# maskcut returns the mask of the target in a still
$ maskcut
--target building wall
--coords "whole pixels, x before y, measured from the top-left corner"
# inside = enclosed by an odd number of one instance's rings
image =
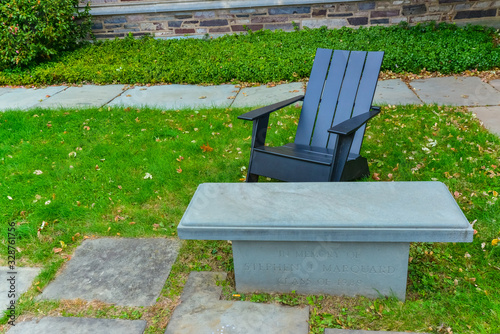
[[[454,22],[459,25],[472,24],[486,25],[500,28],[500,0],[493,1],[475,0],[383,0],[332,2],[321,2],[317,0],[284,0],[223,1],[213,0],[184,2],[173,0],[143,1],[109,0],[92,0],[91,12],[94,18],[93,30],[98,39],[123,37],[131,33],[136,36],[147,34],[160,38],[170,38],[184,36],[203,36],[207,34],[215,36],[228,33],[239,33],[249,29],[254,31],[262,29],[291,31],[295,28],[317,28],[324,26],[330,28],[370,26],[375,25],[391,25],[403,22],[414,24],[421,22]],[[279,2],[288,4],[282,6],[274,5]]]

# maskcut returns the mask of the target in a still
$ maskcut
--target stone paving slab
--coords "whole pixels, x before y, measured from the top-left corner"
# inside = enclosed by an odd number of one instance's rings
[[[124,85],[106,85],[102,86],[94,85],[85,85],[80,87],[71,87],[41,102],[39,107],[48,108],[73,107],[77,108],[88,107],[100,107],[108,103],[122,93]]]
[[[170,272],[173,263],[175,262],[180,244],[178,240],[157,238],[141,239],[123,239],[101,238],[103,239],[86,240],[77,248],[73,257],[55,280],[48,285],[40,296],[40,299],[67,299],[98,300],[124,306],[150,306],[154,304],[160,293]]]
[[[500,93],[489,84],[482,82],[480,78],[476,77],[438,77],[411,81],[409,85],[415,88],[415,92],[424,103],[430,104],[462,106],[481,106],[496,105],[500,104]]]
[[[500,136],[500,106],[492,106],[488,107],[469,107],[468,110],[476,115],[478,119],[482,122],[486,129],[495,134]]]
[[[246,107],[266,106],[278,102],[300,95],[305,94],[304,84],[300,82],[277,85],[273,87],[269,87],[265,85],[254,87],[242,88],[231,106],[235,108]]]
[[[492,86],[499,91],[500,91],[500,79],[495,79],[497,80],[492,80],[488,83]]]
[[[4,87],[0,87],[0,96],[7,93],[11,92],[16,89],[14,88]]]
[[[384,104],[398,105],[417,104],[421,104],[422,102],[412,90],[403,82],[399,79],[392,79],[388,80],[378,81],[377,87],[375,93],[373,104],[377,105]]]
[[[81,318],[71,317],[46,317],[39,320],[37,319],[18,323],[7,332],[7,334],[68,334],[143,334],[146,328],[147,322],[143,320],[102,319]]]
[[[375,331],[359,330],[355,330],[335,329],[325,329],[324,334],[412,334],[412,333],[408,332],[399,332],[379,331]],[[414,333],[413,334],[417,334],[418,333]]]
[[[10,305],[10,300],[17,300],[20,296],[22,294],[28,290],[31,285],[33,281],[40,272],[40,268],[17,267],[13,271],[6,267],[0,267],[0,303],[2,310],[0,313],[4,311],[4,306]],[[11,285],[10,281],[12,277],[15,277],[13,281],[15,285],[15,298],[9,298],[9,293]]]
[[[0,95],[0,111],[3,111],[11,109],[20,109],[24,110],[39,106],[41,101],[45,100],[62,91],[66,89],[66,86],[53,86],[51,87],[36,89],[17,88],[5,93],[5,94]]]
[[[285,333],[304,334],[308,333],[308,327],[309,311],[308,307],[303,308],[295,307],[289,307],[271,304],[263,304],[239,301],[219,301],[222,287],[216,285],[216,281],[225,279],[226,273],[200,272],[192,272],[189,277],[181,296],[181,304],[175,309],[164,334],[183,334],[214,333],[239,334],[271,334]]]
[[[112,106],[142,106],[157,107],[167,109],[178,109],[188,107],[192,108],[211,107],[215,106],[220,107],[229,107],[237,94],[239,89],[232,85],[208,86],[182,85],[163,85],[161,86],[155,86],[145,87],[137,86],[124,92],[118,97],[108,104]]]

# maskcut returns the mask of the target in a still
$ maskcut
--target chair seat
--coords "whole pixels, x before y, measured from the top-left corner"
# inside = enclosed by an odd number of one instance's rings
[[[294,159],[311,162],[323,165],[331,165],[333,160],[333,150],[323,147],[317,147],[311,146],[292,143],[285,144],[287,145],[277,147],[265,146],[256,147],[255,150],[264,153],[291,158]],[[359,154],[349,153],[348,161],[357,159],[359,156]]]

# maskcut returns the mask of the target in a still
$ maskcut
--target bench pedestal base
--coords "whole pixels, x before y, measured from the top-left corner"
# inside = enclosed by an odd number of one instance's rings
[[[371,298],[376,298],[382,296],[393,296],[404,301],[406,288],[409,250],[409,243],[403,242],[392,243],[382,242],[327,242],[319,241],[315,242],[303,241],[240,241],[232,241],[236,283],[236,291],[246,293],[257,292],[280,293],[289,293],[293,291],[299,294],[319,294],[352,296],[361,295]]]

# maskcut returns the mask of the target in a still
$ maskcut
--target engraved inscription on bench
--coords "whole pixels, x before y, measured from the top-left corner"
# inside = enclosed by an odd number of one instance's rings
[[[257,291],[280,292],[287,293],[293,291],[300,293],[323,294],[343,294],[352,296],[361,294],[370,297],[378,297],[380,293],[384,295],[394,295],[400,299],[404,299],[407,270],[409,243],[379,243],[375,244],[361,243],[313,242],[283,242],[233,241],[233,252],[238,291],[250,293]]]

